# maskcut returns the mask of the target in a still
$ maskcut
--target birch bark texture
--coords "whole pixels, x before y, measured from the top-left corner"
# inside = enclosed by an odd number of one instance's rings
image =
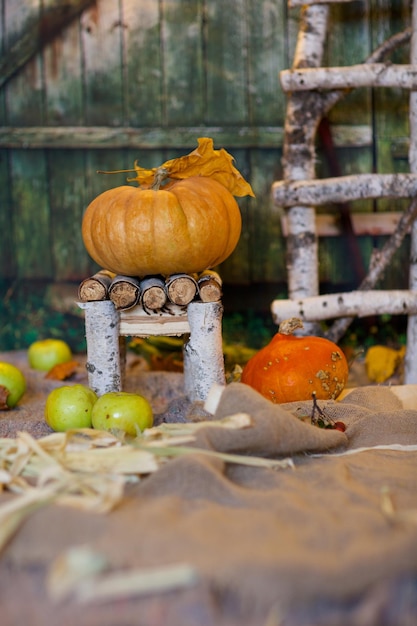
[[[316,113],[318,103],[317,96],[314,92],[291,93],[288,99],[284,129],[283,160],[284,177],[286,181],[307,180],[315,179],[315,135],[321,115]],[[306,297],[318,294],[318,253],[314,207],[300,204],[289,208],[287,214],[288,223],[287,256],[288,287],[290,298]],[[317,67],[322,61],[330,6],[324,4],[302,7],[300,28],[297,39],[293,65],[294,70],[307,67]],[[304,332],[311,332],[311,328],[306,328]]]
[[[184,347],[184,387],[187,398],[192,402],[205,402],[211,388],[215,384],[225,386],[225,375],[222,338],[222,327],[223,305],[219,302],[193,302],[188,305],[188,319],[190,327],[190,336]]]
[[[79,302],[78,306],[85,311],[85,327],[87,342],[87,361],[86,365],[89,387],[99,396],[109,392],[122,391],[122,365],[120,356],[119,333],[119,314],[110,300],[105,301]]]

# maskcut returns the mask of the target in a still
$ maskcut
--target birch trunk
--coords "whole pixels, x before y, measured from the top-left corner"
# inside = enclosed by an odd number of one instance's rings
[[[320,96],[314,93],[294,93],[289,97],[284,130],[283,163],[285,180],[290,181],[315,178],[315,136],[321,116]],[[290,298],[295,298],[317,295],[319,287],[317,239],[315,225],[315,208],[307,204],[291,207],[287,213],[288,226],[287,251],[288,289]],[[328,5],[303,7],[293,66],[294,69],[309,66],[319,66],[323,57],[323,51],[327,28],[329,9]],[[313,328],[306,327],[305,333],[313,332]]]
[[[190,328],[190,336],[184,347],[184,381],[185,393],[190,401],[205,401],[211,388],[214,384],[225,385],[225,373],[222,340],[222,319],[223,307],[220,302],[205,303],[201,302],[193,302],[188,305],[188,320]]]
[[[119,334],[119,315],[111,301],[103,301],[78,303],[79,307],[85,311],[85,326],[87,345],[87,361],[86,365],[89,387],[100,396],[107,392],[122,391],[122,367],[120,355]]]
[[[404,379],[404,384],[413,384],[417,383],[417,315],[413,314],[408,317],[407,334],[407,349],[405,358]],[[410,129],[410,140],[409,157],[410,171],[417,174],[417,92],[413,90],[410,94],[409,107]],[[417,220],[415,220],[412,226],[411,235],[409,271],[409,290],[417,289]],[[414,0],[412,11],[412,27],[411,50],[410,61],[417,66],[417,1]]]

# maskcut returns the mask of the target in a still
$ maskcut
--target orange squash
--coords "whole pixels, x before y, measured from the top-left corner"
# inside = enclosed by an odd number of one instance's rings
[[[225,186],[214,179],[202,176],[193,176],[188,178],[173,181],[161,188],[145,188],[125,185],[105,191],[93,200],[84,214],[82,225],[82,236],[87,252],[101,266],[115,273],[131,276],[142,276],[151,274],[198,273],[222,263],[234,250],[241,234],[241,217],[239,207],[233,195]]]
[[[284,403],[311,399],[314,392],[317,399],[336,399],[346,385],[349,372],[347,360],[341,349],[335,344],[327,339],[316,336],[294,336],[292,332],[303,325],[296,317],[281,324],[279,331],[272,339],[269,344],[254,355],[246,364],[241,375],[241,382],[247,384],[255,389],[266,398],[275,403]]]

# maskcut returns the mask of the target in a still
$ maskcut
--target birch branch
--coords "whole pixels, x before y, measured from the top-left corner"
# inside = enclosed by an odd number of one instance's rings
[[[405,89],[417,89],[417,66],[403,64],[399,65],[380,63],[354,65],[348,67],[312,68],[280,71],[280,80],[282,88],[285,92],[320,90],[349,89],[363,87],[395,87]]]
[[[357,289],[364,292],[372,289],[382,276],[386,268],[392,260],[394,254],[401,244],[405,236],[410,229],[417,216],[417,200],[413,200],[406,211],[402,215],[393,234],[384,245],[381,250],[374,254],[371,260],[369,272],[365,278]],[[327,338],[337,343],[346,331],[353,320],[350,316],[336,321],[326,333]]]
[[[319,93],[292,93],[288,100],[284,130],[283,159],[284,179],[291,180],[315,178],[315,135],[322,111]],[[288,280],[288,289],[291,297],[302,297],[318,294],[318,254],[317,239],[315,235],[315,211],[310,205],[291,208],[287,213],[288,226],[290,235],[287,240]],[[294,57],[293,68],[317,66],[322,62],[329,12],[328,5],[303,7],[301,14],[301,20]],[[307,275],[305,267],[316,268]]]
[[[348,202],[365,198],[396,198],[413,197],[417,195],[417,174],[358,174],[317,180],[279,181],[273,183],[272,190],[274,200],[277,205],[282,207],[299,206],[315,206],[327,204]]]
[[[380,251],[374,253],[368,274],[355,292],[322,296],[316,296],[295,300],[276,300],[271,303],[271,310],[274,321],[277,325],[284,319],[291,317],[298,317],[307,322],[326,319],[339,318],[325,334],[327,338],[337,343],[343,335],[355,317],[363,317],[380,314],[381,312],[393,314],[415,314],[417,309],[417,291],[407,290],[376,291],[372,290],[391,261],[394,254],[401,244],[417,215],[417,200],[411,203],[407,211],[402,214],[395,231]]]
[[[393,315],[417,313],[417,291],[397,290],[371,290],[367,291],[357,291],[310,297],[298,300],[276,300],[272,302],[271,309],[274,322],[278,325],[284,320],[293,317],[299,318],[306,322],[346,317],[365,317],[375,315],[379,315],[381,311]]]

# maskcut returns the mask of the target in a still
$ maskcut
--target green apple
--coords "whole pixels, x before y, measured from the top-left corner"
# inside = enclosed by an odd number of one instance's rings
[[[65,385],[54,389],[48,396],[46,401],[44,414],[47,424],[55,431],[63,432],[71,429],[88,428],[92,428],[92,409],[97,400],[97,395],[89,388],[80,384],[74,385]]]
[[[6,396],[3,403],[0,399],[0,409],[6,409],[13,408],[19,401],[23,395],[26,389],[26,379],[20,370],[15,366],[7,362],[0,362],[0,387],[4,388]]]
[[[115,429],[123,431],[128,435],[133,436],[137,436],[137,429],[142,431],[153,426],[153,412],[150,403],[142,395],[125,392],[110,392],[101,396],[94,405],[92,413],[92,423],[94,428],[104,430],[110,430]]]
[[[28,359],[30,367],[37,370],[48,371],[58,364],[65,363],[72,359],[72,353],[70,348],[64,340],[48,338],[46,339],[38,340],[31,344],[28,349]]]

